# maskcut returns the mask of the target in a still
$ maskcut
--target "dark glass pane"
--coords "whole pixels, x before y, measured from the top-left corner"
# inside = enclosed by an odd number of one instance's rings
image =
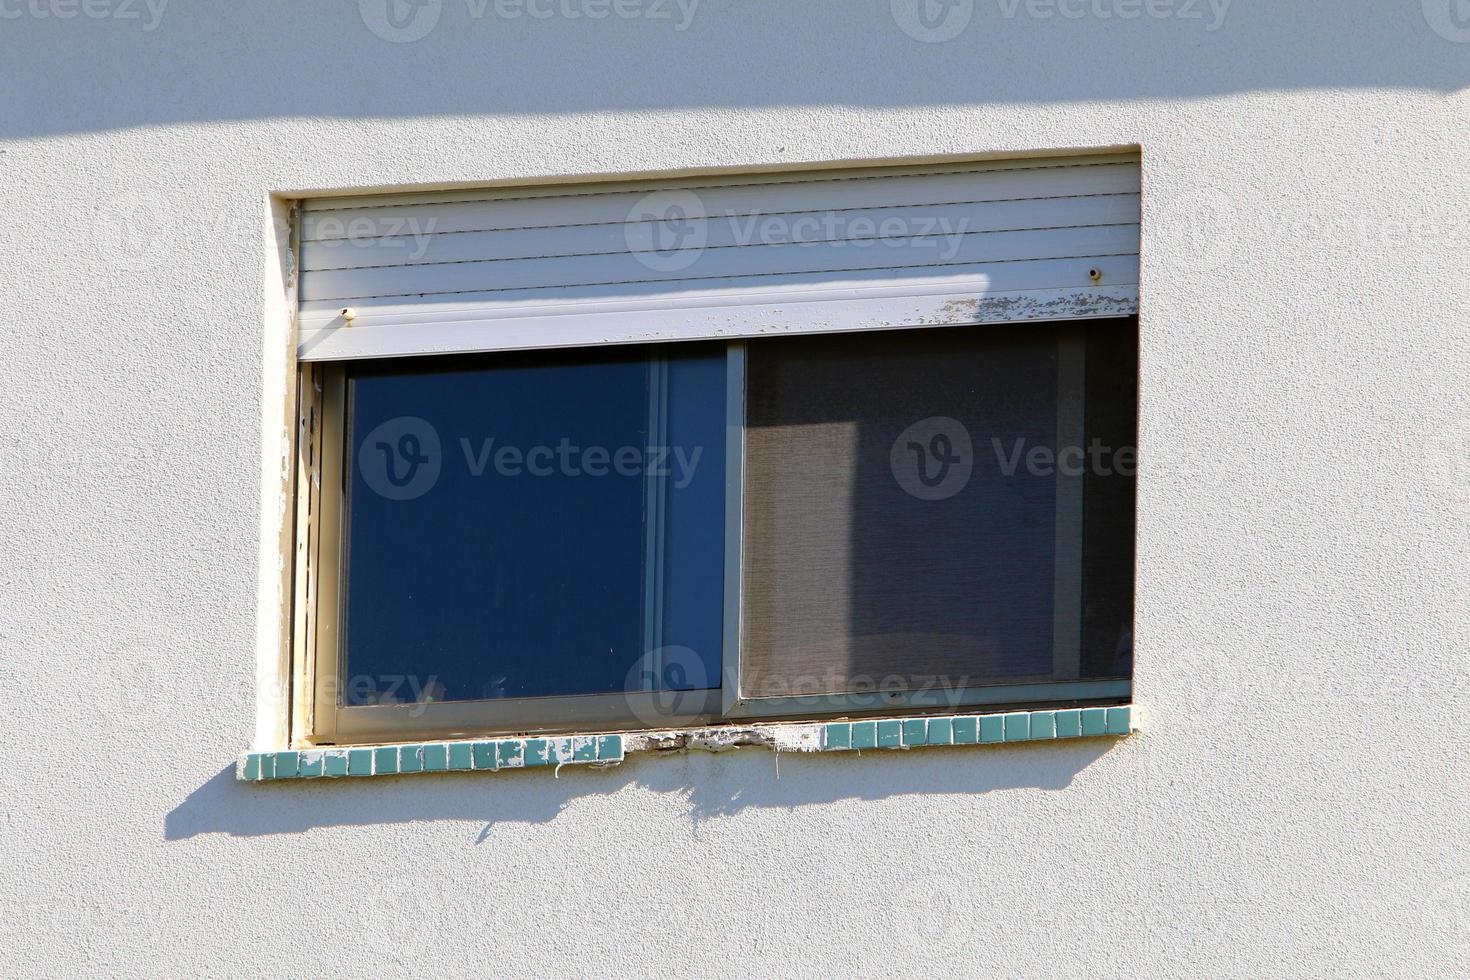
[[[644,655],[677,642],[719,660],[723,549],[686,525],[724,507],[724,346],[687,345],[671,350],[666,371],[653,369],[650,348],[444,358],[349,367],[345,606],[344,704],[418,700],[464,700],[614,693],[651,687]],[[660,630],[658,582],[677,581],[681,613]],[[669,435],[711,445],[665,447]],[[670,426],[675,407],[684,418]]]
[[[1095,326],[1089,333],[1086,370],[1086,441],[1091,454],[1085,474],[1083,575],[1082,668],[1084,676],[1127,677],[1132,675],[1135,537],[1136,456],[1138,379],[1137,320]]]
[[[653,666],[659,690],[694,690],[719,688],[723,645],[725,507],[726,503],[726,364],[722,356],[670,361],[668,379],[667,473],[663,546],[664,564],[660,630],[663,644]]]
[[[1059,477],[1060,449],[1086,438],[1088,368],[1097,354],[1100,374],[1117,370],[1134,352],[1130,329],[1113,323],[966,328],[763,340],[749,344],[744,515],[743,694],[756,697],[893,689],[922,690],[1116,677],[1116,667],[1078,646],[1117,645],[1121,617],[1131,617],[1131,556],[1116,545],[1131,534],[1131,485],[1088,510],[1088,491],[1080,473],[1070,484]],[[1093,595],[1096,613],[1084,623],[1079,578],[1112,583]],[[1097,425],[1116,435],[1134,410],[1127,407],[1096,413]],[[1113,404],[1120,388],[1097,384],[1097,396]]]

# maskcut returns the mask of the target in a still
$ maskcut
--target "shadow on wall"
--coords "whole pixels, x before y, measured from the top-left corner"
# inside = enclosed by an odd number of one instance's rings
[[[974,794],[1022,789],[1063,790],[1116,741],[1093,738],[1079,743],[1023,744],[988,747],[811,755],[743,749],[719,754],[634,755],[607,770],[571,765],[555,777],[550,769],[520,772],[439,774],[253,784],[237,782],[232,764],[192,793],[165,818],[165,839],[177,841],[212,832],[246,837],[307,831],[315,828],[403,823],[430,820],[483,821],[482,841],[501,823],[548,823],[582,798],[614,794],[630,787],[687,798],[691,821],[734,814],[751,807],[787,809],[805,805],[916,795]]]
[[[886,107],[1204,97],[1243,91],[1357,87],[1457,90],[1470,78],[1470,19],[1462,0],[1354,0],[1318,5],[1212,0],[646,0],[323,0],[236,4],[173,0],[92,0],[78,7],[56,0],[0,3],[0,68],[9,110],[0,121],[0,137],[12,138],[157,124],[295,117],[341,118],[487,115],[790,105]]]

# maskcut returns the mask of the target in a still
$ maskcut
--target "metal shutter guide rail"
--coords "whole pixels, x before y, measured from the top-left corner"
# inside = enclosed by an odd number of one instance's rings
[[[304,361],[618,343],[1124,315],[1138,310],[1139,178],[1137,155],[1114,154],[1025,160],[495,189],[305,201],[302,208],[298,355]]]

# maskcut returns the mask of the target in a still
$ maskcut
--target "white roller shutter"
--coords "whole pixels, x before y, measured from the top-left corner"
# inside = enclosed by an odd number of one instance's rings
[[[1140,168],[1135,154],[1045,159],[413,194],[306,201],[300,225],[299,357],[307,361],[468,351],[964,323],[1120,315],[1137,311]]]

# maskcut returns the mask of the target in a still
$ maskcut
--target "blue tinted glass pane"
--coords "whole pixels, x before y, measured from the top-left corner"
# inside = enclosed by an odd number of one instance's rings
[[[724,353],[721,346],[691,345],[670,356],[666,374],[654,370],[649,349],[443,359],[356,366],[349,369],[345,606],[344,704],[355,705],[420,700],[465,700],[609,693],[648,688],[645,654],[677,642],[701,651],[720,633],[723,550],[697,527],[706,512],[723,512]],[[676,581],[681,608],[661,631],[659,585]],[[664,446],[663,442],[718,440],[695,457],[696,445]],[[672,422],[674,402],[688,418]]]
[[[663,644],[654,665],[659,690],[718,689],[723,639],[723,556],[725,517],[725,408],[726,365],[722,357],[671,363],[668,375],[668,455],[663,548],[665,568],[662,585],[661,624]]]

